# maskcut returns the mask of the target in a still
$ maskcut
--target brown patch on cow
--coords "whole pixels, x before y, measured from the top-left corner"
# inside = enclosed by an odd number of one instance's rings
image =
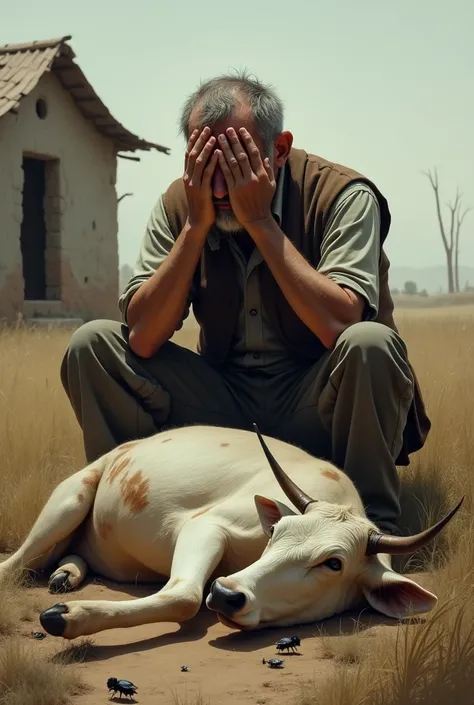
[[[138,443],[137,439],[133,441],[128,441],[117,448],[113,458],[111,469],[108,475],[107,481],[110,485],[120,475],[130,462],[129,451]]]
[[[162,439],[161,443],[165,443],[170,441],[173,439],[169,438],[167,438],[163,440]]]
[[[129,507],[132,512],[137,513],[143,511],[148,505],[148,501],[147,496],[149,488],[150,480],[149,478],[143,478],[142,472],[141,470],[134,473],[129,479],[127,474],[120,480],[120,490],[125,505]]]
[[[208,512],[212,507],[208,507],[201,510],[200,510],[193,515],[192,515],[191,519],[194,519]]]
[[[129,451],[136,445],[138,441],[131,441],[123,444],[115,449],[113,456],[112,464],[116,464],[119,461],[125,456],[129,454]]]
[[[124,470],[128,466],[130,462],[130,457],[124,457],[120,456],[120,457],[112,466],[107,479],[107,482],[111,485],[115,480]]]
[[[220,447],[228,447],[229,445],[229,443],[228,442],[224,442],[220,444]]]
[[[81,503],[83,502],[85,498],[83,494],[81,493],[80,492],[77,496],[78,501]]]
[[[87,476],[82,479],[82,483],[87,486],[93,488],[91,489],[96,489],[98,485],[101,478],[101,472],[96,469],[92,469]]]
[[[112,529],[112,527],[110,523],[106,522],[99,522],[97,526],[97,530],[99,535],[103,540],[107,539]]]
[[[120,455],[120,456],[126,453],[131,448],[135,445],[136,445],[138,441],[137,440],[133,440],[124,443],[117,447],[116,451],[116,455]]]
[[[340,478],[339,474],[335,471],[326,469],[321,472],[322,475],[327,478],[333,480],[338,481],[341,479]]]

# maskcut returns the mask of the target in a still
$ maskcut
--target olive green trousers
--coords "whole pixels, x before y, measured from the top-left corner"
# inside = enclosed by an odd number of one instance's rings
[[[262,432],[300,446],[315,456],[329,459],[349,475],[359,490],[369,518],[383,530],[395,532],[399,512],[399,479],[395,462],[401,449],[403,432],[413,393],[413,379],[407,360],[405,344],[398,334],[381,324],[370,322],[357,323],[344,331],[334,348],[316,362],[305,366],[293,362],[286,367],[249,369],[234,364],[215,368],[200,355],[169,341],[150,359],[140,358],[130,350],[127,340],[128,329],[117,321],[95,320],[83,325],[73,333],[61,365],[61,380],[82,430],[86,456],[89,462],[127,440],[151,435],[164,428],[194,424],[209,424],[245,428],[256,422]]]

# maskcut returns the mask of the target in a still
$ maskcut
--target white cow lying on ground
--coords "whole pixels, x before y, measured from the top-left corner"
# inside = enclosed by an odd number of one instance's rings
[[[207,582],[214,577],[206,603],[227,627],[243,629],[317,621],[353,607],[365,600],[380,613],[397,618],[429,611],[438,599],[413,581],[391,570],[390,553],[407,553],[429,541],[454,516],[462,501],[437,525],[415,537],[382,536],[366,517],[360,497],[350,479],[330,463],[313,458],[301,449],[255,432],[206,426],[192,426],[158,433],[152,437],[123,444],[60,483],[52,493],[22,546],[0,566],[0,577],[15,569],[44,569],[58,566],[49,579],[50,592],[72,591],[82,583],[89,568],[97,574],[116,581],[137,582],[167,582],[161,590],[145,598],[115,601],[80,600],[56,604],[42,612],[39,619],[47,633],[71,639],[103,630],[155,622],[180,622],[192,618],[199,610]],[[302,485],[314,499],[302,492],[294,482]],[[288,469],[290,479],[278,464]]]

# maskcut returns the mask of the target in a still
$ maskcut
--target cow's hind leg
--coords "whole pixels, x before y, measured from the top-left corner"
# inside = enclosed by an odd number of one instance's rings
[[[71,541],[74,532],[84,520],[92,507],[99,482],[105,467],[105,461],[97,461],[82,470],[65,479],[54,489],[22,545],[5,561],[0,566],[0,581],[19,571],[30,570],[37,571],[45,569],[64,555]]]
[[[84,580],[87,574],[88,568],[87,563],[78,555],[72,554],[63,557],[59,562],[57,568],[50,576],[48,584],[50,593],[62,593],[77,589]]]
[[[156,622],[182,622],[190,619],[198,612],[202,602],[204,586],[221,560],[226,544],[226,535],[221,528],[205,517],[199,517],[186,523],[179,534],[174,551],[170,579],[159,592],[144,598],[114,601],[92,601],[83,600],[56,604],[40,613],[40,621],[43,629],[51,635],[71,639],[110,629],[131,627]]]

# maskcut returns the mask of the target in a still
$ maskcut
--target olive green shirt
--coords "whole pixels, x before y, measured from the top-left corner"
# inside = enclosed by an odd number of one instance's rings
[[[344,189],[333,206],[322,240],[320,262],[316,270],[339,284],[350,288],[364,297],[366,304],[365,320],[371,320],[377,315],[379,287],[380,225],[380,214],[378,202],[372,190],[363,182],[355,182]],[[232,236],[223,234],[229,241],[238,269],[243,305],[240,312],[232,348],[231,359],[234,364],[262,367],[278,361],[283,362],[288,355],[283,342],[271,327],[261,299],[258,274],[259,266],[264,260],[256,247],[247,260]],[[119,298],[119,307],[125,323],[129,303],[134,293],[159,267],[169,253],[175,241],[160,197],[151,213],[132,276]],[[280,225],[284,208],[283,200],[285,169],[279,172],[276,191],[272,203],[272,214]],[[178,331],[189,314],[194,293],[191,289],[182,319],[177,326]],[[207,242],[212,249],[219,247],[220,237],[210,232]]]

